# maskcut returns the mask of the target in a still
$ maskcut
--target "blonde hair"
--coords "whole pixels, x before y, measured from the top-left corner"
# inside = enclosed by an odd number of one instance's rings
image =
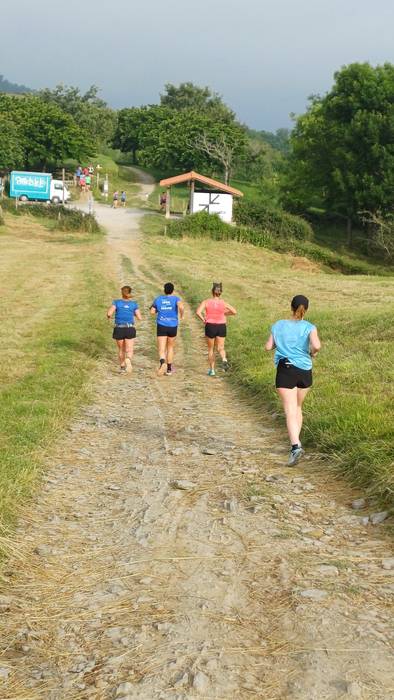
[[[293,309],[293,314],[295,319],[297,320],[301,320],[304,318],[306,311],[306,310],[303,304],[301,304],[295,309]]]

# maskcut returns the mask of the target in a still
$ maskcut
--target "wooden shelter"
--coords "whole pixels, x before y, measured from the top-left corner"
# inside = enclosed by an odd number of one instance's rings
[[[188,184],[190,188],[190,193],[189,210],[191,214],[197,211],[195,200],[196,190],[195,184],[199,183],[204,186],[201,192],[209,194],[209,201],[198,205],[199,210],[205,210],[212,214],[210,204],[215,205],[219,202],[220,206],[220,194],[231,196],[231,214],[232,212],[232,197],[242,197],[243,193],[239,190],[214,179],[202,175],[191,170],[190,172],[160,180],[160,187],[166,187],[166,218],[170,218],[171,204],[171,186],[181,184]],[[211,201],[211,195],[216,194],[216,201]],[[218,211],[219,215],[222,212]]]

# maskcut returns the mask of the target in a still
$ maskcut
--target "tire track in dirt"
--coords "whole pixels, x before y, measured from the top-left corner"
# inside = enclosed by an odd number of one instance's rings
[[[295,470],[286,469],[286,444],[269,415],[251,408],[222,377],[212,381],[206,378],[201,333],[189,310],[178,344],[174,377],[155,377],[156,358],[152,348],[153,326],[146,309],[136,345],[135,368],[131,378],[118,375],[112,363],[102,362],[94,381],[95,399],[82,410],[53,452],[42,489],[22,517],[15,538],[9,542],[10,558],[3,573],[4,584],[0,598],[1,620],[0,697],[15,700],[121,699],[213,698],[222,700],[287,698],[319,700],[352,697],[387,700],[393,696],[392,617],[390,613],[394,586],[384,525],[369,529],[349,510],[350,490],[331,480],[313,458]],[[152,280],[145,278],[138,245],[138,211],[97,207],[98,216],[108,230],[108,265],[117,284],[126,280],[125,257],[133,264],[136,297],[147,307],[153,295]],[[188,480],[185,490],[173,487],[176,480]]]

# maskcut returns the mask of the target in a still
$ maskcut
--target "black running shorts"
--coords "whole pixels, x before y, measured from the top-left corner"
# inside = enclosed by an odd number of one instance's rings
[[[123,327],[115,326],[113,332],[113,336],[112,334],[113,339],[117,340],[134,339],[136,336],[136,330],[134,326]]]
[[[205,326],[205,336],[211,339],[218,337],[222,337],[222,338],[226,337],[227,326],[224,322],[224,324],[206,323]]]
[[[285,359],[281,359],[278,364],[276,378],[276,388],[283,388],[292,389],[296,387],[305,389],[312,386],[312,370],[304,370],[297,367]]]
[[[177,326],[173,327],[166,326],[159,324],[157,324],[157,336],[174,337],[176,337],[178,328]]]

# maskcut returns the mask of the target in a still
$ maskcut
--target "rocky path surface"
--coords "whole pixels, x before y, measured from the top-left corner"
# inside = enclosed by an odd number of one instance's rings
[[[52,453],[42,488],[21,519],[3,575],[0,603],[1,616],[0,697],[4,700],[110,700],[265,699],[319,700],[345,698],[394,699],[392,605],[394,590],[394,561],[385,532],[386,523],[366,524],[367,509],[351,510],[352,492],[326,474],[313,458],[293,470],[286,467],[287,444],[270,416],[249,406],[222,377],[207,379],[201,333],[189,310],[179,338],[175,375],[157,378],[152,323],[146,310],[138,335],[134,370],[131,377],[117,374],[115,363],[103,361],[94,380],[94,400],[85,407]],[[146,309],[157,287],[138,251],[138,212],[98,207],[97,214],[108,230],[108,262],[117,284],[129,279],[132,264],[137,297]]]

